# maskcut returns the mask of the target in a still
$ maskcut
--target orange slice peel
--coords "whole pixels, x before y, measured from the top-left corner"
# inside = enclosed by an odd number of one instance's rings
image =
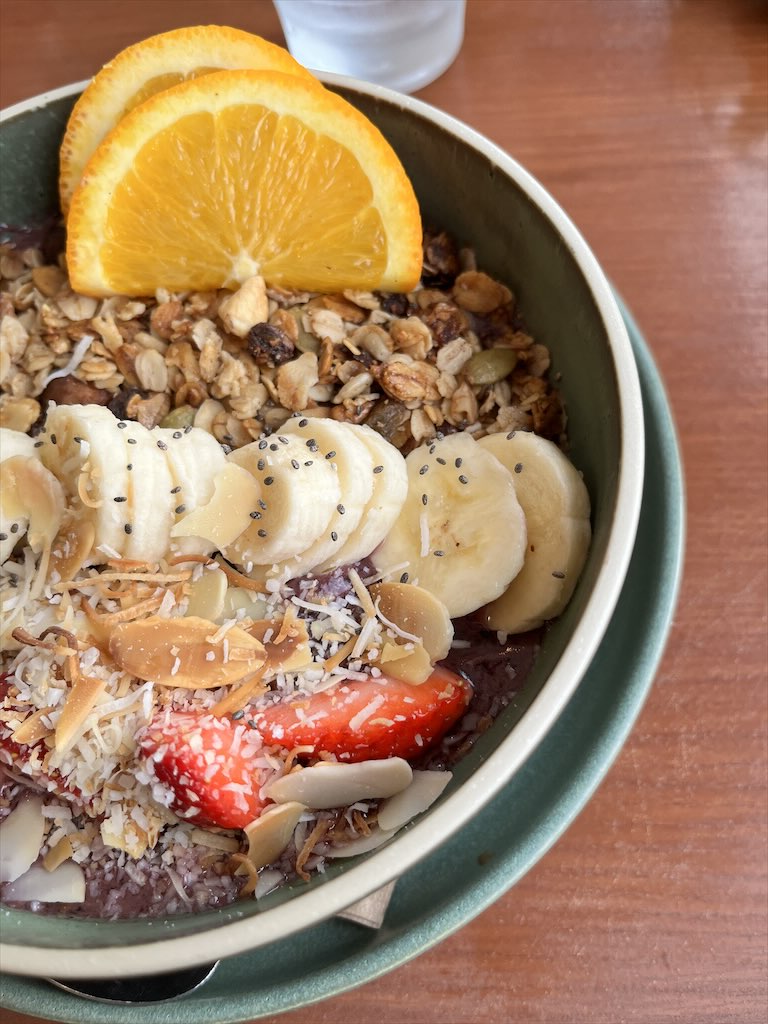
[[[77,101],[70,116],[61,148],[59,185],[62,210],[66,213],[88,160],[104,137],[130,111],[155,94],[182,82],[219,70],[245,68],[293,74],[308,81],[317,80],[284,49],[255,35],[225,26],[208,25],[181,28],[150,37],[126,48],[96,74]]]

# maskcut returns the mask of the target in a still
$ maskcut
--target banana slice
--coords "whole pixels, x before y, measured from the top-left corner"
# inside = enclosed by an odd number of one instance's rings
[[[132,513],[129,507],[129,479],[127,446],[123,437],[124,430],[109,410],[100,406],[67,405],[51,408],[46,420],[44,433],[39,437],[45,444],[39,449],[44,465],[59,479],[76,514],[93,523],[95,531],[95,543],[90,558],[92,565],[105,561],[115,553],[120,557],[124,555],[132,526]]]
[[[278,575],[288,571],[294,578],[322,566],[335,566],[341,564],[337,556],[359,525],[372,494],[376,466],[368,448],[349,428],[349,424],[324,419],[294,418],[281,427],[282,436],[295,436],[303,440],[303,449],[312,458],[327,462],[337,474],[340,491],[339,502],[321,536],[296,557],[277,566]]]
[[[585,563],[591,539],[589,495],[580,474],[555,444],[530,432],[518,431],[510,435],[494,434],[479,440],[478,445],[494,456],[513,473],[517,495],[526,517],[528,541],[523,568],[502,596],[485,607],[481,613],[483,622],[492,629],[515,633],[527,631],[560,614],[569,601]]]
[[[0,494],[0,565],[4,563],[11,555],[17,543],[26,533],[28,526],[28,518],[25,514],[15,518],[5,509]],[[0,428],[0,463],[18,456],[32,457],[38,454],[34,440],[24,433],[8,428]]]
[[[399,450],[371,428],[364,425],[347,424],[346,428],[365,444],[373,460],[373,491],[357,528],[331,559],[318,567],[319,572],[327,571],[339,565],[352,564],[368,556],[382,541],[396,520],[405,501],[408,488],[408,480],[405,460]]]
[[[28,435],[19,431],[4,427],[0,427],[0,462],[18,455],[32,456],[38,453],[35,440]]]
[[[135,421],[126,421],[125,427],[117,430],[123,442],[122,451],[118,448],[114,451],[115,461],[123,457],[127,481],[126,489],[122,493],[128,499],[124,504],[124,554],[127,558],[150,562],[158,561],[168,553],[170,531],[174,518],[173,513],[177,497],[171,493],[173,483],[167,457],[168,444],[155,431],[151,431]],[[106,490],[101,494],[105,502],[116,500]]]
[[[262,497],[250,526],[226,551],[226,556],[241,565],[268,565],[289,560],[305,551],[324,534],[341,499],[338,475],[331,464],[318,454],[311,453],[303,440],[295,436],[280,434],[245,446],[231,453],[228,460],[251,472],[259,485]]]
[[[26,534],[29,545],[36,555],[50,548],[61,524],[65,508],[65,499],[63,490],[57,479],[41,463],[35,456],[16,455],[0,462],[0,523],[4,539],[0,543],[0,555],[3,562],[9,557],[17,541]]]
[[[403,573],[442,600],[452,618],[467,614],[499,597],[522,568],[526,546],[525,517],[515,494],[513,475],[492,455],[477,444],[469,433],[458,433],[413,450],[406,458],[409,488],[403,509],[392,529],[372,557],[377,570],[386,578],[400,578]]]
[[[172,496],[173,524],[177,523],[190,511],[207,504],[213,495],[215,478],[223,469],[226,464],[226,458],[220,443],[207,431],[193,426],[183,429],[157,428],[151,433],[166,444],[165,455],[171,477],[170,492]],[[208,555],[214,550],[214,545],[203,538],[186,536],[172,538],[171,550],[175,553]]]

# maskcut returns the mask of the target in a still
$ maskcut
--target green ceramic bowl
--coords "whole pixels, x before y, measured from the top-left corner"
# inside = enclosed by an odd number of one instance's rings
[[[533,334],[549,346],[567,407],[572,460],[583,472],[593,503],[593,542],[586,567],[568,609],[547,633],[540,656],[523,691],[460,764],[441,802],[379,850],[330,870],[307,885],[287,886],[257,903],[245,901],[230,908],[169,920],[114,922],[69,920],[0,908],[0,961],[4,970],[19,974],[67,978],[129,976],[167,971],[228,956],[285,938],[327,918],[408,870],[466,824],[503,788],[551,729],[585,673],[610,622],[628,568],[641,506],[644,466],[643,409],[636,365],[624,322],[602,270],[574,226],[546,191],[510,157],[465,125],[416,100],[367,84],[329,75],[323,78],[373,120],[396,149],[415,187],[426,221],[441,225],[475,248],[480,266],[512,287]],[[71,106],[82,88],[83,82],[12,107],[0,116],[0,224],[34,225],[56,213],[57,150]]]

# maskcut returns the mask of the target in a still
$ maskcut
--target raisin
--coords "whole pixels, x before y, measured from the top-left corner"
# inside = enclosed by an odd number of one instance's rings
[[[460,271],[459,255],[455,242],[447,232],[443,231],[436,233],[427,229],[424,236],[423,247],[423,262],[422,281],[425,287],[432,288],[443,288],[450,287]]]
[[[256,323],[250,330],[247,336],[247,348],[249,353],[259,365],[274,367],[284,364],[295,357],[295,345],[285,331],[269,323]]]

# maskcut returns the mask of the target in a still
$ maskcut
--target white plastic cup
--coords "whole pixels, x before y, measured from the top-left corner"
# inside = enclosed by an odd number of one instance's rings
[[[441,75],[453,62],[461,47],[464,33],[465,0],[274,0],[290,52],[302,64],[311,69],[345,74],[407,93],[421,89]]]

